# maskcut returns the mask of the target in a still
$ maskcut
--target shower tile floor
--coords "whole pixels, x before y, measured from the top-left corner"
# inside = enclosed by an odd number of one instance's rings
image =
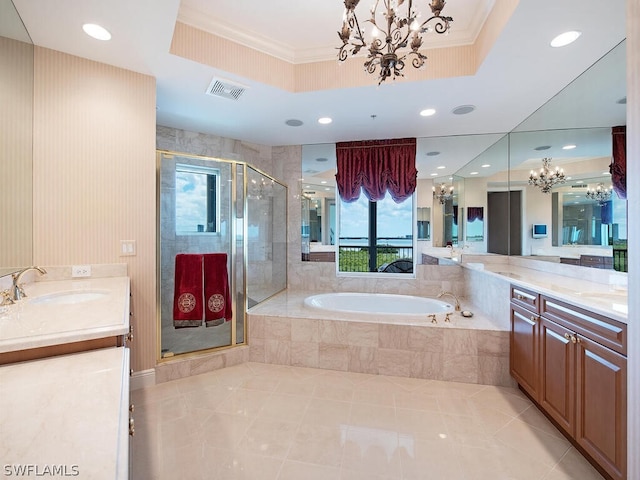
[[[132,479],[350,480],[476,480],[523,479],[557,480],[564,479],[588,480],[602,478],[520,391],[510,388],[253,363],[240,365],[149,387],[131,392],[135,410],[135,435],[132,439]]]

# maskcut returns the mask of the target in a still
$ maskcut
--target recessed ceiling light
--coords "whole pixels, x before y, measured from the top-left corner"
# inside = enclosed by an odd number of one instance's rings
[[[443,166],[438,166],[437,169],[444,169],[447,167]]]
[[[328,117],[322,117],[318,119],[318,123],[325,125],[328,124],[332,123],[332,118]]]
[[[432,173],[429,175],[434,176],[438,176],[438,173]]]
[[[430,109],[425,109],[420,112],[420,115],[426,117],[434,115],[436,112],[436,110],[432,108],[428,108]]]
[[[427,156],[436,156],[440,155],[441,152],[437,151],[431,151],[426,153]]]
[[[477,108],[473,105],[463,105],[457,107],[452,110],[452,113],[456,115],[463,115],[468,114],[474,111]]]
[[[326,187],[325,190],[325,191],[329,191],[332,189],[330,187]]]
[[[285,121],[285,124],[292,127],[297,127],[303,125],[303,123],[301,120],[295,119],[290,119]]]
[[[88,23],[82,26],[85,33],[95,39],[106,41],[110,40],[111,36],[110,32],[100,25]]]
[[[608,175],[611,173],[608,171],[604,171],[606,172],[602,172],[602,175]]]
[[[470,172],[470,175],[478,175],[479,172],[475,171],[474,172]]]
[[[551,46],[555,48],[566,46],[572,43],[580,37],[581,32],[577,31],[569,31],[561,34],[555,37],[550,43]]]
[[[325,184],[328,182],[324,180],[320,182],[322,183],[320,184]]]
[[[538,151],[542,151],[547,150],[551,148],[551,146],[545,145],[541,146],[539,146],[534,148],[534,150]]]
[[[563,150],[571,150],[576,148],[578,146],[574,144],[569,144],[562,147]]]
[[[480,166],[483,168],[487,168],[492,166],[489,164],[484,164]]]
[[[305,188],[311,188],[310,185],[306,185]]]
[[[572,180],[572,178],[573,177],[570,176],[566,177],[566,180]]]

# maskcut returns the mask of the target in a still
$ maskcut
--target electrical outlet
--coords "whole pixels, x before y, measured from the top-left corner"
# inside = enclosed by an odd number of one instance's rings
[[[121,245],[120,256],[135,256],[136,254],[136,241],[134,240],[121,240]]]
[[[82,277],[90,277],[91,275],[91,266],[89,265],[73,265],[72,268],[72,276],[73,278]]]

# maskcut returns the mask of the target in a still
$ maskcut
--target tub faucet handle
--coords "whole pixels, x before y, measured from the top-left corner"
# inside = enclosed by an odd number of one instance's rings
[[[450,316],[451,318],[451,313],[449,312],[450,313],[446,313],[445,320],[443,321],[448,322],[450,322],[451,321]]]
[[[436,324],[437,322],[436,315],[434,314],[429,314],[428,317],[429,319],[430,317],[431,323]]]

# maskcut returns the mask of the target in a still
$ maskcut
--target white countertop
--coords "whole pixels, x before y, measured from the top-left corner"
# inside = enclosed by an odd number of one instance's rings
[[[605,279],[609,278],[609,283],[601,283],[589,280],[585,272],[582,277],[563,275],[552,272],[553,268],[558,268],[554,264],[539,262],[536,268],[527,268],[521,265],[516,265],[506,262],[494,263],[490,262],[484,263],[473,262],[460,264],[464,267],[500,277],[513,284],[542,293],[619,321],[623,323],[628,323],[628,296],[626,282],[621,281],[620,275],[608,270],[591,269],[588,273],[591,277],[596,274]],[[580,269],[576,273],[584,272],[585,267],[574,267]],[[537,268],[543,268],[548,267],[546,271]]]
[[[0,353],[120,335],[128,334],[129,324],[129,278],[125,276],[75,279],[54,281],[40,281],[27,284],[24,288],[27,297],[12,305],[0,308]],[[61,292],[98,292],[103,293],[99,298],[78,303],[64,304],[33,303],[32,299]]]
[[[75,477],[85,479],[126,479],[128,474],[129,349],[121,347],[104,349],[9,365],[0,367],[0,383],[2,390],[0,397],[0,455],[3,475],[9,475],[8,469],[31,467],[31,475],[21,475],[10,469],[11,476]],[[46,475],[46,469],[63,468],[67,475]]]

